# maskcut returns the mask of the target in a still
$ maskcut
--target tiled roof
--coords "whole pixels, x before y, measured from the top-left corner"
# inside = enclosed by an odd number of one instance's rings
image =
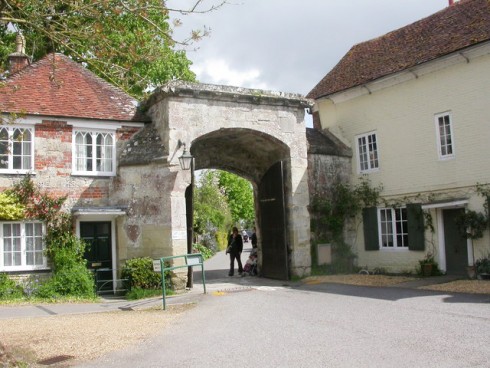
[[[50,54],[38,61],[11,75],[0,88],[0,111],[40,115],[123,121],[142,121],[146,119],[137,112],[137,100],[115,87],[64,55],[57,54]]]
[[[310,91],[307,97],[315,99],[345,90],[409,68],[482,42],[490,40],[490,0],[462,0],[428,17],[375,39],[355,45],[325,77]]]

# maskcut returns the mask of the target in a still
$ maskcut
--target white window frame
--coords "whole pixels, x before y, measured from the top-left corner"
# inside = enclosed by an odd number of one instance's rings
[[[35,143],[35,130],[33,125],[27,125],[9,124],[7,125],[0,125],[0,130],[6,129],[8,133],[8,143],[9,147],[7,168],[0,168],[0,173],[23,174],[32,173],[34,169]],[[30,148],[31,154],[30,152],[29,168],[14,168],[13,137],[14,133],[17,129],[28,130],[31,134]],[[21,157],[24,156],[22,147]]]
[[[378,228],[379,246],[380,250],[394,250],[398,251],[403,250],[409,250],[408,241],[408,219],[407,214],[406,207],[398,207],[396,208],[378,208],[377,214],[378,216]],[[385,236],[391,236],[392,246],[385,246],[383,241]],[[391,217],[390,221],[382,221],[382,213],[383,211],[387,213],[389,212]],[[402,230],[400,234],[397,230],[397,222],[402,222]],[[401,215],[399,221],[396,217],[397,212]],[[403,241],[399,242],[398,235],[402,235],[402,240]],[[403,231],[403,222],[405,227],[406,232]],[[403,242],[406,238],[406,243]],[[404,218],[402,217],[404,212]]]
[[[86,129],[79,127],[74,127],[72,133],[72,175],[95,176],[116,176],[116,130],[100,129]],[[78,149],[77,148],[77,134],[82,134],[85,136],[90,136],[92,142],[90,143],[91,149],[92,170],[79,170],[78,167],[77,162],[79,158],[84,159],[81,155],[77,156]],[[106,146],[106,148],[109,147],[109,151],[111,156],[110,161],[112,167],[110,171],[97,170],[97,159],[104,159],[105,155],[98,158],[97,153],[98,148],[97,143],[97,137],[101,135],[110,135],[112,138],[112,147]]]
[[[440,160],[445,160],[454,158],[455,156],[454,133],[452,120],[452,116],[450,112],[444,112],[435,115],[435,119],[434,120],[436,132],[437,143],[438,155]],[[448,121],[447,128],[444,130],[449,129],[448,135],[446,130],[444,136],[441,136],[441,132],[440,128],[441,118],[443,121],[446,117]],[[447,154],[448,147],[450,148],[451,152]]]
[[[38,221],[5,221],[0,223],[0,271],[6,272],[13,271],[22,271],[41,270],[48,269],[47,258],[45,255],[46,246],[44,240],[45,233],[46,229],[44,224]],[[20,225],[20,235],[16,237],[20,240],[20,247],[21,265],[5,265],[4,254],[5,253],[4,244],[5,240],[4,235],[4,224],[15,225]],[[41,236],[37,236],[37,238],[41,238],[42,244],[42,264],[32,265],[27,265],[27,239],[29,238],[26,233],[26,224],[42,224]]]
[[[355,136],[356,141],[357,155],[357,165],[359,173],[366,173],[379,171],[379,153],[377,131],[372,131],[367,133]],[[369,141],[373,135],[375,139],[375,149],[371,149],[371,143]],[[363,164],[362,155],[367,155],[367,161],[365,161],[367,168],[363,168],[362,162]],[[366,140],[362,146],[366,148],[366,152],[362,149],[360,142],[362,139]]]

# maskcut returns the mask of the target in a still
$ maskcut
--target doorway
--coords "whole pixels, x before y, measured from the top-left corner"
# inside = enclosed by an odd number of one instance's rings
[[[96,283],[97,291],[112,290],[113,286],[112,257],[111,221],[104,221],[102,222],[80,222],[80,238],[85,241],[88,245],[85,251],[84,258],[88,260],[87,264],[88,268],[94,272],[96,279]]]
[[[458,275],[466,273],[466,268],[468,265],[468,254],[467,241],[461,234],[457,225],[457,218],[465,212],[464,208],[458,208],[456,209],[447,209],[443,210],[444,235],[445,243],[446,270],[447,274],[451,274]]]

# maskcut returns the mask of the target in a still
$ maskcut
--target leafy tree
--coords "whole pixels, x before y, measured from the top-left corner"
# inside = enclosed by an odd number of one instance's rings
[[[232,223],[230,210],[225,196],[219,186],[215,171],[207,170],[203,172],[195,189],[194,200],[194,231],[198,234],[204,234],[214,228],[214,230],[228,230]]]
[[[184,51],[175,50],[176,42],[172,37],[172,27],[180,24],[178,19],[171,26],[169,16],[172,11],[184,14],[214,10],[225,2],[200,11],[202,0],[196,0],[189,10],[168,8],[164,0],[4,0],[0,3],[0,56],[4,61],[8,55],[15,51],[15,35],[12,30],[19,31],[24,35],[27,45],[26,51],[35,61],[51,52],[59,52],[69,56],[78,62],[84,63],[92,71],[104,79],[136,97],[140,97],[151,88],[172,79],[195,80],[195,75],[188,69],[191,63],[187,58]],[[189,38],[179,43],[185,44],[198,39],[207,34],[207,30],[193,31]]]
[[[219,186],[226,196],[228,205],[231,211],[232,219],[235,224],[239,223],[243,223],[247,226],[250,226],[253,222],[255,218],[253,191],[251,184],[246,180],[234,174],[224,171],[219,171],[218,174],[219,182]]]

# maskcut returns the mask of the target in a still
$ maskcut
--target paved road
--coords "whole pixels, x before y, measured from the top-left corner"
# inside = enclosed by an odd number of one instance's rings
[[[331,284],[306,285],[298,283],[269,280],[253,277],[227,277],[228,258],[222,252],[205,264],[208,294],[204,294],[197,274],[194,290],[186,295],[167,299],[168,304],[196,301],[198,306],[186,312],[185,317],[176,319],[160,334],[141,344],[124,351],[112,353],[80,367],[237,367],[355,367],[398,368],[423,366],[457,368],[490,366],[490,345],[488,335],[490,328],[490,295],[448,294],[405,287],[378,288]],[[0,319],[33,313],[37,315],[92,312],[115,309],[129,309],[161,304],[161,297],[150,300],[132,302],[122,301],[107,301],[92,305],[56,305],[13,308],[0,307]]]
[[[185,319],[175,321],[159,335],[146,342],[127,351],[111,354],[81,367],[278,367],[422,367],[490,367],[490,346],[488,334],[490,330],[490,297],[486,295],[447,294],[406,288],[379,288],[329,284],[303,285],[249,277],[217,278],[226,273],[226,269],[210,274],[209,281],[210,292],[200,297],[197,307],[188,312]]]

